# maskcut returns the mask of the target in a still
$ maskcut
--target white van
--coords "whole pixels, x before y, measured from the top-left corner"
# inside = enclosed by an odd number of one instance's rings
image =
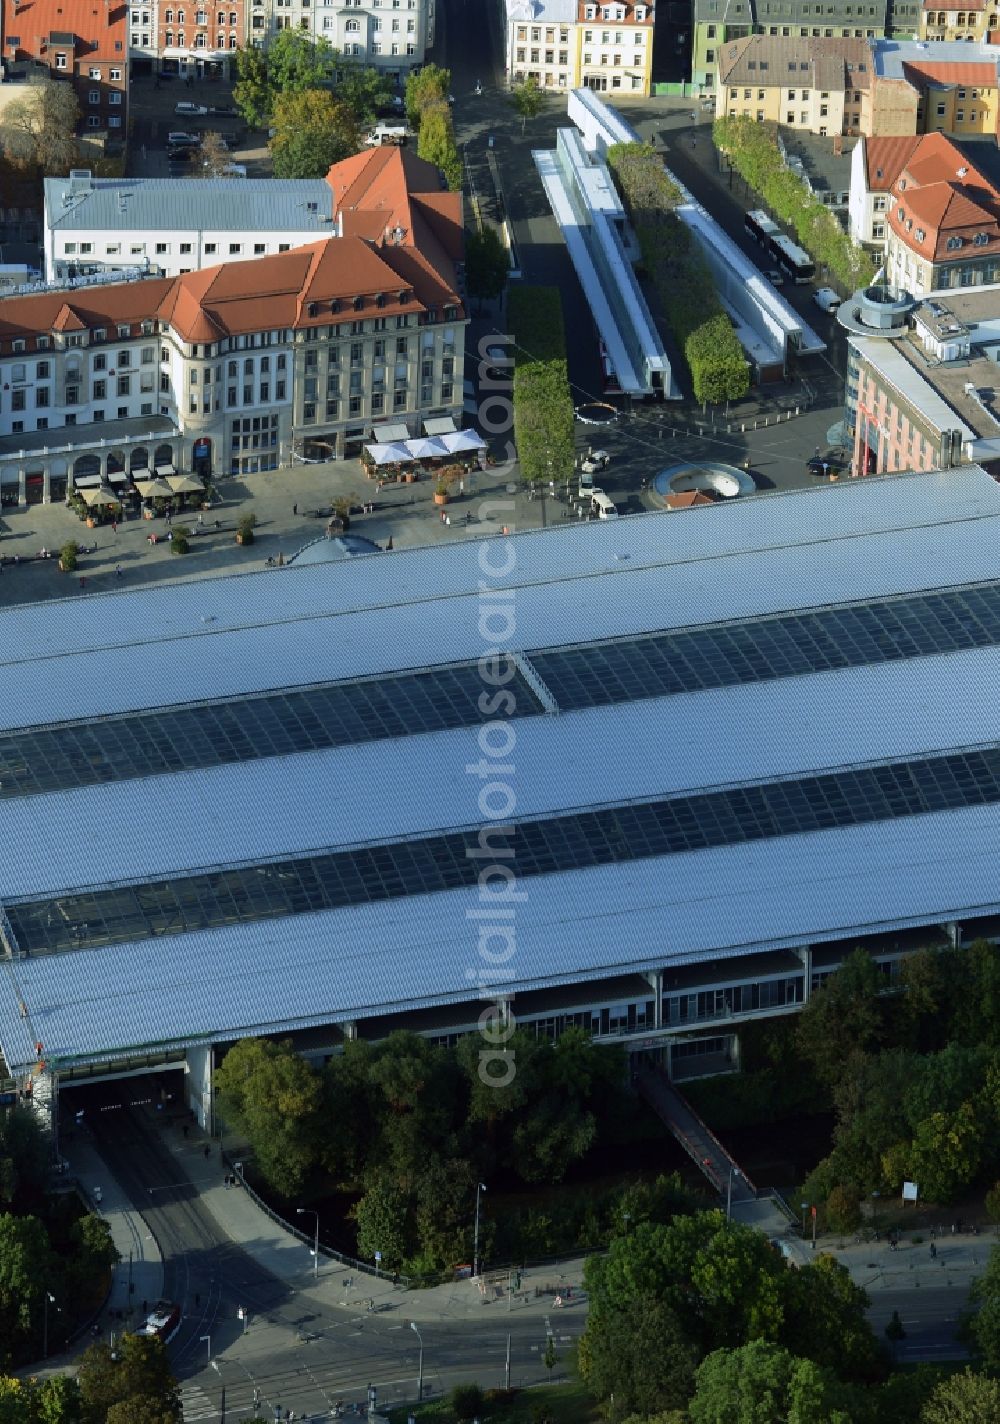
[[[617,508],[608,496],[602,490],[596,489],[592,493],[591,510],[591,516],[603,520],[618,518]]]
[[[365,145],[372,147],[389,145],[404,146],[407,139],[407,130],[405,126],[379,124],[368,133],[365,139]]]

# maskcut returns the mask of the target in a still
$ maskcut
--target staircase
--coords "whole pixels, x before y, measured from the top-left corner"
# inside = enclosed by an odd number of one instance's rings
[[[647,1069],[638,1075],[636,1085],[641,1096],[654,1110],[667,1128],[696,1164],[725,1202],[734,1205],[757,1200],[757,1191],[752,1182],[686,1100],[661,1070]]]

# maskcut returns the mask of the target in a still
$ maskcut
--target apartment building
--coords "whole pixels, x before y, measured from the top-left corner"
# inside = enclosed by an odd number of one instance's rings
[[[600,92],[650,95],[651,87],[655,0],[639,4],[617,0],[612,3],[586,3],[582,0],[507,0],[507,70],[509,79],[517,84],[532,76],[544,89],[567,90],[584,87]]]
[[[356,455],[375,425],[388,418],[418,435],[426,418],[461,418],[465,315],[456,271],[463,254],[461,195],[441,191],[436,169],[409,154],[389,149],[356,155],[330,170],[336,234],[274,255],[230,261],[179,276],[46,291],[0,301],[0,487],[42,482],[45,497],[58,497],[79,478],[111,477],[157,464],[239,473],[275,468],[296,456],[334,458]]]
[[[178,276],[224,260],[273,255],[337,233],[333,212],[333,194],[328,180],[231,179],[154,179],[94,178],[88,170],[74,170],[68,177],[44,179],[44,276],[53,283],[101,272],[143,268],[156,275]]]
[[[958,146],[944,136],[935,134],[923,136],[887,190],[885,218],[885,271],[889,285],[915,295],[959,288],[987,286],[1000,282],[1000,186],[986,170],[990,162],[995,172],[997,151],[983,146],[983,161],[978,167],[971,156],[979,146]]]
[[[865,135],[891,136],[938,132],[964,137],[994,136],[997,132],[1000,98],[997,48],[958,40],[943,40],[935,44],[884,40],[873,45],[873,81],[863,102],[862,128]]]
[[[172,3],[168,0],[154,0],[152,8],[146,12],[153,23],[148,35],[154,42],[158,70],[198,79],[212,73],[227,75],[235,52],[246,44],[248,6],[244,0],[225,0],[221,5],[198,0],[198,4]],[[139,38],[148,33],[140,22]]]
[[[108,0],[26,0],[2,0],[3,55],[7,73],[22,73],[45,66],[53,78],[73,84],[80,108],[79,132],[87,137],[122,141],[127,131],[128,75],[128,33],[127,10],[124,4],[113,4]]]
[[[915,0],[906,0],[894,6],[887,0],[879,0],[875,3],[860,3],[856,0],[838,0],[825,4],[808,0],[693,0],[692,83],[698,91],[707,94],[715,91],[721,52],[725,44],[754,34],[783,39],[862,39],[879,37],[889,33],[892,21],[906,33],[917,34],[919,7]]]
[[[325,38],[340,52],[395,76],[425,61],[427,49],[433,44],[435,12],[432,0],[313,0],[311,26],[317,38]],[[281,17],[280,0],[275,0],[275,25]]]
[[[747,116],[759,122],[768,121],[822,136],[860,133],[863,100],[871,79],[871,53],[864,39],[797,39],[750,35],[722,46],[719,58],[715,102],[716,116]]]
[[[861,137],[851,152],[851,178],[848,205],[848,224],[851,235],[858,244],[884,250],[887,234],[887,216],[890,188],[921,141],[919,136]]]
[[[919,38],[926,41],[937,42],[958,40],[962,41],[985,42],[990,32],[1000,29],[1000,8],[995,0],[945,0],[939,4],[925,0],[921,7]]]

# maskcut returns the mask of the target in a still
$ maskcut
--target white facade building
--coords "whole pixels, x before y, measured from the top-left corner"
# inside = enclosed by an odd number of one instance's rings
[[[650,94],[655,0],[636,3],[631,0],[524,0],[506,0],[506,69],[509,82],[520,83],[531,77],[545,90],[570,90],[583,86],[601,92]]]
[[[328,40],[335,49],[361,63],[377,67],[391,73],[404,73],[415,65],[423,63],[434,38],[435,0],[316,0],[312,7],[306,6],[305,14],[316,37]],[[275,17],[283,12],[276,8]],[[277,7],[281,0],[274,0]]]
[[[284,180],[94,179],[87,170],[77,170],[67,178],[45,179],[44,272],[48,282],[59,282],[92,272],[142,267],[155,275],[177,276],[228,260],[273,255],[333,234],[333,194],[326,180]]]

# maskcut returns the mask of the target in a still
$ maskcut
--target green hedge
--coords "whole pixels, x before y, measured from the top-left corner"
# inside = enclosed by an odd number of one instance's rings
[[[645,269],[654,284],[675,339],[687,362],[695,397],[700,403],[739,400],[747,394],[750,380],[748,363],[730,320],[720,305],[710,273],[697,247],[674,212],[681,195],[663,168],[662,162],[651,145],[633,143],[614,146],[608,150],[607,162],[638,237]]]
[[[560,294],[556,288],[520,286],[511,289],[508,296],[508,328],[514,339],[514,432],[522,478],[531,482],[568,479],[574,467],[574,410],[567,374],[564,332]]]
[[[777,141],[776,125],[760,124],[748,119],[723,117],[716,120],[713,127],[713,139],[720,152],[725,153],[738,173],[762,198],[777,218],[794,229],[797,239],[817,264],[822,265],[845,290],[852,291],[869,284],[874,278],[875,268],[869,256],[844,230],[831,210],[810,194],[802,181],[784,165]]]

